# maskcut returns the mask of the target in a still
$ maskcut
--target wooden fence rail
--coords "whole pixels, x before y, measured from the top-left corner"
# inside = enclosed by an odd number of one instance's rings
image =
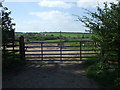
[[[92,49],[83,49],[83,47],[93,47],[96,45],[92,42],[94,41],[86,40],[84,41],[63,41],[47,42],[26,42],[25,44],[27,48],[28,49],[24,52],[27,54],[25,54],[27,62],[28,61],[82,61],[86,59],[87,61],[87,58],[98,58],[94,55],[98,54]],[[52,47],[56,48],[60,48],[57,50],[52,49],[48,50],[44,50],[44,48],[48,48],[48,49]],[[74,47],[78,49],[63,49],[66,48],[71,48],[69,47]],[[69,45],[69,43],[74,43],[74,44],[76,43],[80,45]],[[68,58],[72,58],[74,59],[72,60],[68,60],[69,59]],[[68,53],[64,53],[65,51],[70,52]],[[49,44],[52,43],[56,44],[57,45]],[[84,55],[91,55],[89,56],[82,56]],[[60,55],[58,56],[52,56],[54,55]],[[49,60],[44,60],[47,58]],[[68,55],[69,56],[64,56],[64,55]],[[67,58],[66,60],[63,58]],[[64,44],[67,43],[67,45]],[[46,45],[47,43],[48,45],[48,46]],[[37,50],[35,49],[36,47],[37,49]],[[73,52],[74,50],[74,54]],[[55,53],[52,53],[53,52]],[[76,55],[78,56],[75,56]],[[59,57],[59,60],[58,59]],[[77,58],[79,59],[76,59]]]
[[[25,50],[24,37],[22,36],[18,39],[20,40],[14,40],[8,43],[3,43],[2,46],[2,56],[5,58],[10,56],[14,56],[16,52],[17,53],[18,53],[21,59],[21,60],[25,60]],[[9,52],[14,53],[12,55],[10,54],[6,54]],[[16,45],[16,43],[17,43],[17,44]],[[16,48],[16,49],[15,50],[15,48]]]
[[[88,58],[96,58],[95,56],[97,53],[92,49],[82,49],[85,47],[93,47],[96,45],[92,42],[94,41],[87,41],[89,40],[81,41],[66,41],[44,42],[24,42],[24,37],[22,36],[18,39],[20,40],[15,40],[14,39],[14,44],[5,44],[1,45],[3,46],[2,52],[3,50],[3,56],[10,56],[5,53],[8,52],[14,52],[12,53],[18,52],[20,54],[21,60],[32,61],[32,60],[27,60],[29,59],[33,59],[34,62],[35,61],[82,61]],[[59,48],[58,50],[54,50],[52,49],[48,50],[44,50],[44,48],[51,48],[51,47],[55,48]],[[67,48],[71,48],[74,47],[77,49],[64,49]],[[74,43],[74,45],[70,45],[70,43]],[[91,55],[89,56],[82,56],[84,55]],[[71,58],[73,60],[71,60],[67,58]],[[35,48],[40,48],[36,50],[35,49]],[[11,49],[6,49],[8,48],[13,48]],[[60,56],[55,56],[55,55],[59,55]],[[17,43],[16,45],[15,43],[16,41]],[[53,43],[57,45],[51,45],[54,44]],[[30,46],[28,45],[26,44],[30,44]],[[33,44],[37,44],[36,46]],[[14,47],[18,47],[17,49]],[[67,45],[64,44],[68,43],[67,44]],[[67,53],[64,52],[68,51],[67,52]],[[68,56],[63,56],[66,55]],[[50,44],[51,42],[52,44]],[[77,42],[77,46],[76,44]],[[30,51],[30,55],[29,53]],[[39,55],[38,53],[39,51]],[[46,45],[47,44],[49,45]],[[53,52],[55,53],[52,53]]]

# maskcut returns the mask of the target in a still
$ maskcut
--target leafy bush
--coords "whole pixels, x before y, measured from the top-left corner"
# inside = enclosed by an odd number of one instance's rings
[[[93,34],[92,38],[94,42],[98,43],[97,44],[97,47],[96,47],[100,52],[102,56],[103,57],[105,62],[107,62],[109,60],[118,61],[119,65],[120,63],[120,57],[118,56],[120,53],[116,51],[120,51],[120,33],[119,35],[120,31],[119,29],[120,15],[120,7],[116,4],[112,3],[108,4],[105,2],[104,4],[104,8],[101,8],[99,5],[97,8],[97,12],[92,12],[88,10],[87,11],[87,15],[88,13],[89,17],[87,16],[83,16],[82,18],[78,16],[78,21],[79,21],[83,22],[88,29],[87,31]],[[103,60],[102,58],[101,60]],[[108,59],[105,59],[106,58]]]
[[[97,44],[95,49],[101,53],[99,54],[98,55],[98,61],[100,62],[95,63],[92,65],[88,66],[87,70],[86,71],[88,75],[92,77],[102,85],[102,87],[115,88],[120,88],[120,74],[119,76],[120,71],[120,67],[119,67],[116,66],[118,65],[112,66],[108,64],[108,61],[117,62],[119,66],[120,66],[120,47],[120,32],[119,28],[120,16],[120,7],[118,6],[120,3],[119,1],[119,4],[110,3],[109,5],[106,3],[104,3],[104,8],[102,8],[98,6],[97,8],[97,12],[92,12],[88,10],[87,9],[87,14],[91,16],[90,17],[86,16],[83,16],[83,18],[80,18],[78,15],[78,21],[80,21],[84,23],[87,28],[90,28],[87,31],[93,34],[92,38],[95,43]]]
[[[116,87],[119,87],[120,89],[120,77],[119,77],[114,80]]]
[[[101,62],[94,64],[89,66],[86,70],[87,75],[91,77],[98,82],[101,86],[101,87],[108,88],[120,88],[120,76],[118,74],[120,71],[120,69],[112,68],[110,68],[108,64]]]

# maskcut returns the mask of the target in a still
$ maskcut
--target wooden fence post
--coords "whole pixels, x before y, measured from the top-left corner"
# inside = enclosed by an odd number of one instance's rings
[[[41,60],[43,60],[43,43],[41,43]]]
[[[60,59],[62,62],[62,45],[63,45],[61,40],[60,43]]]
[[[79,42],[80,46],[80,62],[82,59],[82,50],[81,52],[82,48],[82,42],[81,41]]]
[[[23,61],[25,61],[25,50],[24,37],[22,35],[19,39],[19,41],[20,47],[19,45],[20,52],[20,56]]]

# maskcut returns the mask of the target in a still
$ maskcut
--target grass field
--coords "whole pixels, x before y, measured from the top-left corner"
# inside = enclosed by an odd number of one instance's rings
[[[62,37],[63,36],[70,37],[89,37],[93,35],[89,33],[81,33],[69,32],[61,32]],[[50,35],[59,36],[60,36],[60,32],[43,32],[42,34]]]
[[[30,40],[30,42],[52,42],[61,41],[59,40],[41,40],[43,41],[37,40]]]
[[[29,39],[30,42],[43,42],[56,41],[60,41],[61,38],[64,42],[64,40],[67,41],[65,40],[70,41],[74,41],[87,40],[91,40],[91,36],[94,34],[87,33],[83,33],[69,32],[60,32],[62,33],[58,32],[43,32],[39,33],[31,32],[23,33],[19,32],[17,33],[18,32],[15,33],[17,38],[21,37],[19,36],[22,35],[26,38]]]

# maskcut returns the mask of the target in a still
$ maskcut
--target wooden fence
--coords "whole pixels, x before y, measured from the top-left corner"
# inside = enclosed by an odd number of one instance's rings
[[[97,52],[93,49],[97,46],[96,45],[93,41],[88,40],[78,41],[61,41],[51,42],[53,41],[49,42],[24,42],[24,37],[22,36],[18,39],[20,40],[16,40],[10,41],[10,42],[6,44],[7,43],[2,44],[2,57],[6,58],[7,57],[11,56],[11,54],[7,54],[7,52],[11,52],[13,53],[12,56],[17,55],[14,53],[18,53],[19,57],[20,55],[21,60],[32,61],[83,61],[88,60],[92,59],[90,60],[96,60],[94,59],[98,57],[96,57],[99,52]],[[53,48],[49,50],[45,49],[47,48],[51,48],[51,47]],[[53,49],[54,48],[59,48],[57,49]],[[65,52],[67,51],[67,53],[63,53]],[[47,52],[49,53],[46,53]],[[68,56],[65,56],[66,55]]]
[[[95,60],[93,59],[96,58],[96,54],[97,54],[94,50],[93,48],[95,47],[95,43],[92,43],[94,42],[89,40],[79,41],[63,41],[51,42],[53,41],[49,42],[24,42],[24,37],[22,36],[18,39],[20,40],[14,40],[14,42],[11,42],[7,44],[3,44],[2,47],[2,53],[3,57],[9,57],[10,55],[6,53],[8,52],[12,52],[13,54],[11,55],[15,55],[15,53],[18,53],[20,56],[21,60],[32,61],[79,61],[88,60],[88,58],[91,58],[91,60]],[[58,49],[53,49],[56,48]]]
[[[8,43],[2,43],[2,57],[6,58],[7,57],[17,55],[14,53],[18,53],[19,57],[20,55],[21,60],[25,60],[25,50],[24,41],[24,37],[22,36],[18,39],[20,40],[13,40]],[[9,52],[13,53],[11,54],[7,53]]]
[[[65,41],[49,42],[26,42],[25,45],[27,48],[27,50],[25,52],[26,60],[29,61],[79,61],[88,60],[88,58],[92,58],[90,59],[94,60],[94,58],[98,58],[96,56],[97,53],[94,51],[95,43],[92,42],[94,41],[83,40],[85,41]],[[56,48],[58,49],[55,49]]]

